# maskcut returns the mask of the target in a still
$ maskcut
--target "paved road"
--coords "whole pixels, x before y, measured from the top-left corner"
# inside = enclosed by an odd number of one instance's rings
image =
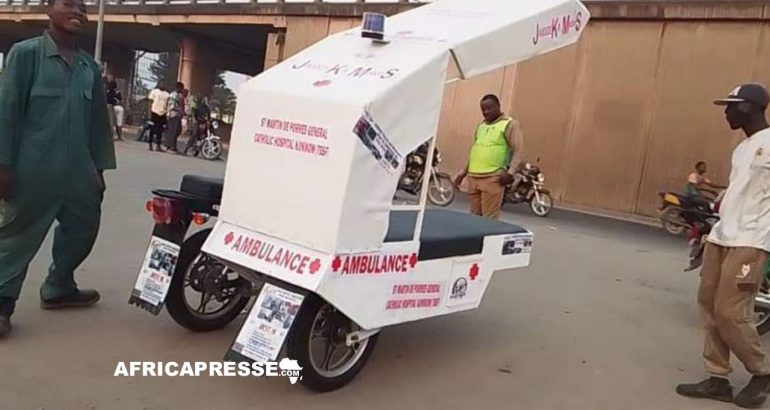
[[[44,253],[32,264],[10,338],[0,341],[0,410],[161,409],[341,409],[343,405],[369,409],[465,409],[469,408],[550,409],[726,409],[732,406],[679,399],[671,390],[676,382],[701,378],[699,322],[694,301],[697,274],[681,272],[686,262],[685,244],[655,229],[557,211],[549,219],[532,218],[525,207],[510,207],[503,218],[534,230],[536,238],[531,268],[497,274],[479,310],[390,328],[383,333],[372,360],[354,383],[340,391],[318,396],[282,379],[211,378],[113,378],[117,361],[219,361],[238,328],[235,323],[224,330],[206,334],[191,334],[173,323],[165,312],[156,319],[126,303],[153,224],[142,207],[151,187],[175,187],[184,171],[221,176],[224,164],[147,152],[144,145],[125,143],[119,147],[120,172],[109,173],[103,229],[97,247],[79,274],[79,283],[103,292],[103,302],[92,310],[52,312],[39,310],[37,292],[49,260],[50,239],[44,246]],[[748,378],[741,370],[734,379],[741,386]]]

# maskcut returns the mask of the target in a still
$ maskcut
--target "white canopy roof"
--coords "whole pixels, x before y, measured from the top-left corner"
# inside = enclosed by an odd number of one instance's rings
[[[360,28],[330,36],[242,85],[233,129],[220,220],[327,254],[375,251],[380,248],[387,229],[390,207],[404,157],[436,133],[449,60],[453,57],[465,79],[571,44],[577,40],[589,20],[588,10],[577,0],[440,0],[392,17],[386,21],[386,43],[378,43],[360,37]]]

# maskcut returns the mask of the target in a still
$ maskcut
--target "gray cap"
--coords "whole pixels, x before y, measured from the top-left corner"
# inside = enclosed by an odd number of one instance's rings
[[[736,88],[725,98],[713,101],[717,105],[726,105],[732,103],[736,103],[747,102],[755,104],[763,108],[767,108],[770,103],[770,95],[763,85],[755,83],[747,83]]]

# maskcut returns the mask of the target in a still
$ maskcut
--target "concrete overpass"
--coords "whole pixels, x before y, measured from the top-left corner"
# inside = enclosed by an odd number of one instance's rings
[[[249,75],[254,75],[331,33],[358,25],[363,12],[373,11],[391,15],[430,1],[425,0],[106,0],[104,59],[114,74],[121,78],[128,78],[134,50],[154,52],[180,52],[179,78],[195,92],[205,93],[210,87],[216,70],[221,69]],[[585,1],[595,19],[659,20],[664,19],[763,19],[770,14],[767,4],[761,0],[710,0],[693,1],[659,0],[589,0]],[[6,52],[14,42],[39,34],[47,23],[44,0],[0,0],[0,52]],[[82,46],[92,51],[96,28],[96,0],[88,0],[90,23]]]
[[[401,1],[390,3],[355,2],[351,3],[232,1],[179,0],[147,1],[108,0],[106,5],[104,58],[113,73],[122,78],[127,78],[133,50],[156,52],[180,52],[180,69],[179,78],[195,92],[204,93],[210,88],[215,71],[219,69],[251,75],[255,75],[280,60],[287,51],[294,52],[309,45],[303,34],[320,26],[344,29],[356,23],[364,11],[377,11],[392,15],[420,3]],[[14,42],[39,34],[48,20],[40,0],[0,0],[0,52],[6,51]],[[88,0],[90,23],[83,46],[92,50],[96,27],[96,0]],[[315,41],[321,37],[310,35]]]
[[[146,0],[106,0],[104,59],[113,73],[120,78],[128,78],[134,50],[154,52],[180,52],[179,78],[194,92],[205,93],[209,90],[217,68],[253,76],[331,33],[358,25],[363,12],[373,11],[391,15],[430,1],[426,0]],[[744,19],[763,18],[770,13],[764,3],[753,1],[702,1],[698,2],[662,0],[645,1],[635,0],[587,0],[594,19],[669,19],[734,18]],[[44,0],[0,0],[0,52],[6,52],[14,42],[40,34],[46,24]],[[92,51],[96,28],[96,0],[87,0],[90,22],[82,46]],[[713,4],[728,5],[715,8]]]

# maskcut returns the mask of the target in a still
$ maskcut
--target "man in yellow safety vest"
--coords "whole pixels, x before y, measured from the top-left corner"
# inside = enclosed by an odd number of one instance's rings
[[[523,151],[523,138],[521,129],[518,122],[502,113],[498,97],[490,94],[483,97],[480,104],[484,121],[477,127],[473,145],[470,151],[468,163],[463,171],[456,179],[455,183],[458,187],[467,176],[468,180],[468,194],[472,213],[489,218],[497,219],[500,213],[504,192],[507,185],[516,184],[515,172],[521,163]]]

